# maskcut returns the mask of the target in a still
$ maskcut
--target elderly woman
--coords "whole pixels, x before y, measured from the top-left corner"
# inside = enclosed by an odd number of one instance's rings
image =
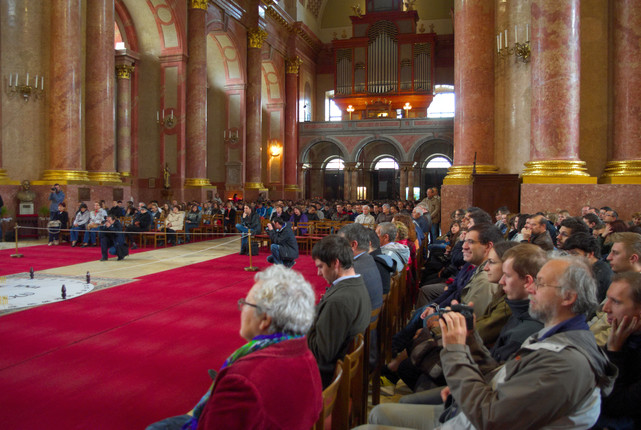
[[[168,242],[173,245],[177,244],[176,243],[176,237],[175,232],[184,230],[184,223],[185,213],[180,211],[178,206],[174,206],[169,214],[165,217],[165,230],[168,234]]]
[[[305,336],[311,327],[314,317],[315,296],[311,286],[299,273],[276,264],[255,275],[255,283],[245,298],[238,301],[240,316],[240,336],[249,342],[229,356],[216,377],[212,387],[202,398],[193,411],[193,416],[185,415],[171,418],[151,425],[147,430],[188,428],[199,429],[284,429],[298,430],[311,428],[322,410],[322,388],[319,370],[314,357],[308,348]]]

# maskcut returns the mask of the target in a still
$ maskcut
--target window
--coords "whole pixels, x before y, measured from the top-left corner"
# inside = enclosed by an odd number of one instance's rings
[[[455,114],[455,95],[453,86],[445,85],[440,85],[435,87],[435,95],[427,111],[427,118],[452,118]]]
[[[389,157],[385,157],[380,159],[375,163],[374,170],[390,169],[393,169],[398,170],[399,168],[398,164],[393,158]]]
[[[328,161],[325,167],[326,170],[344,170],[344,161],[340,158],[337,157],[332,159]]]
[[[334,91],[326,91],[325,104],[325,121],[342,121],[342,111],[338,107],[333,100]]]
[[[451,163],[446,157],[440,156],[436,156],[429,160],[425,167],[429,169],[430,168],[447,168],[451,167]]]

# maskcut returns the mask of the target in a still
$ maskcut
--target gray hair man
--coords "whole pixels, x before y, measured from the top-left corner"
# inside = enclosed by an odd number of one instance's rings
[[[381,247],[380,248],[382,253],[391,257],[396,263],[396,272],[403,270],[404,266],[408,263],[410,255],[409,248],[405,245],[395,242],[397,235],[397,228],[392,222],[383,222],[378,225],[376,232],[379,238]]]
[[[442,429],[475,428],[591,428],[600,414],[601,392],[609,393],[617,370],[598,347],[585,321],[585,315],[596,307],[596,283],[587,264],[573,256],[549,260],[540,270],[534,283],[527,288],[530,299],[530,315],[544,323],[544,328],[528,338],[506,364],[483,375],[466,345],[468,331],[464,315],[453,312],[446,313],[440,321],[443,344],[441,360],[448,387],[442,392],[443,397],[451,395],[455,404],[448,412],[452,412],[451,418],[441,425],[438,420],[443,406],[394,404],[378,405],[370,415],[370,423],[396,425],[413,428],[430,429],[438,426]]]

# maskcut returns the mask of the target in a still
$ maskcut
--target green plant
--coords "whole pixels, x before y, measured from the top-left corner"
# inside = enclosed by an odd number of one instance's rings
[[[49,209],[46,207],[41,207],[38,211],[39,215],[43,217],[45,217],[49,216]]]
[[[9,211],[6,206],[2,206],[0,209],[0,217],[4,218],[8,217],[9,213]]]

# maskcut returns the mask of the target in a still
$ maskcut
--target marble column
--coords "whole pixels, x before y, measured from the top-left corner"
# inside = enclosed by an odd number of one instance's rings
[[[123,179],[131,176],[131,76],[135,69],[134,63],[135,59],[129,54],[119,54],[116,61],[117,87],[117,108],[116,112],[117,124],[117,170]]]
[[[286,198],[296,198],[296,194],[299,190],[297,168],[298,162],[298,96],[299,92],[298,77],[299,69],[302,61],[299,57],[295,56],[286,60],[286,94],[285,117],[285,155],[284,159],[285,163],[285,188]]]
[[[596,179],[589,176],[584,162],[579,159],[580,91],[580,0],[533,0],[531,11],[532,16],[531,35],[532,96],[530,161],[525,163],[523,174],[523,183],[596,183]]]
[[[408,200],[414,201],[414,163],[413,161],[408,169],[408,183],[407,185],[409,189],[409,193]]]
[[[345,162],[344,165],[343,175],[344,191],[344,200],[351,200],[353,192],[355,195],[355,189],[353,190],[355,186],[353,182],[353,173],[356,168],[357,162]]]
[[[400,189],[399,196],[402,201],[407,201],[406,193],[406,189],[408,186],[408,171],[411,163],[403,162],[399,163],[400,173]]]
[[[641,184],[641,4],[636,0],[619,0],[614,3],[614,51],[613,72],[614,94],[613,133],[612,156],[606,165],[604,175],[599,182],[614,184]]]
[[[248,192],[258,195],[259,190],[264,187],[262,180],[262,167],[261,116],[262,111],[261,92],[262,58],[261,55],[262,46],[268,34],[263,30],[259,28],[250,28],[248,32],[247,69],[246,112],[246,141],[245,186],[246,193]]]
[[[476,161],[476,173],[492,173],[497,171],[494,161],[494,120],[493,109],[495,97],[494,90],[494,56],[496,40],[494,32],[494,0],[454,0],[455,45],[454,79],[456,98],[456,109],[454,121],[454,161],[443,183],[453,185],[470,184],[473,165]]]
[[[86,48],[86,63],[85,96],[86,100],[85,119],[86,164],[89,180],[99,182],[122,182],[115,168],[114,104],[114,69],[115,65],[114,48],[114,0],[95,0],[87,3],[86,35],[88,42]]]
[[[43,172],[43,180],[51,182],[89,181],[87,171],[83,170],[82,156],[83,150],[82,127],[82,68],[81,58],[82,50],[82,0],[51,0],[50,67],[50,85],[47,97],[49,104],[49,169]]]
[[[212,185],[207,177],[207,50],[206,43],[207,31],[206,26],[207,0],[189,0],[188,19],[188,48],[189,58],[187,64],[186,130],[186,174],[185,185],[199,187]]]
[[[358,196],[358,189],[359,183],[358,178],[360,170],[358,166],[359,163],[356,163],[356,166],[352,169],[351,176],[351,190],[350,199],[353,201],[357,200]]]

